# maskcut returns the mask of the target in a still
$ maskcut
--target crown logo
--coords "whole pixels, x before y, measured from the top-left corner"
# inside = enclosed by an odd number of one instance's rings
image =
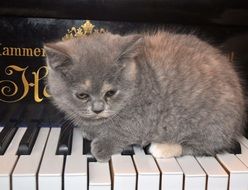
[[[91,20],[86,20],[79,28],[73,27],[72,28],[67,30],[67,34],[61,39],[64,40],[68,40],[74,38],[82,37],[83,36],[87,36],[93,33],[105,33],[106,31],[106,30],[102,28],[98,29],[94,27],[96,26],[94,25],[89,21]]]

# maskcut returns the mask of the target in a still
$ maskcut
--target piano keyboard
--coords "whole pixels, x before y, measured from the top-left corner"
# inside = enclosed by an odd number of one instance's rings
[[[110,161],[106,163],[101,163],[94,161],[89,153],[89,149],[78,128],[73,128],[65,124],[62,127],[52,123],[41,123],[34,119],[30,119],[28,124],[23,123],[19,124],[20,118],[12,121],[0,126],[0,168],[0,190],[84,190],[82,189],[96,190],[184,190],[248,190],[248,140],[244,137],[240,139],[241,150],[241,154],[220,154],[215,157],[203,157],[185,156],[177,158],[161,159],[157,159],[147,153],[140,147],[134,146],[123,154],[113,155]]]

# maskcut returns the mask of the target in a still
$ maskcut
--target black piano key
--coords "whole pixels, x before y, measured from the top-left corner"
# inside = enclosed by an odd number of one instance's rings
[[[95,158],[92,156],[88,157],[87,156],[87,160],[88,164],[87,164],[89,167],[89,162],[97,162],[96,158]]]
[[[134,153],[133,146],[131,145],[129,146],[127,146],[121,153],[121,155],[134,155]]]
[[[14,136],[17,130],[17,128],[14,123],[8,123],[2,130],[0,133],[0,155],[3,155],[5,152],[10,143]]]
[[[17,151],[17,155],[28,155],[30,154],[32,150],[38,135],[40,127],[39,127],[37,123],[30,123],[21,140]]]
[[[151,154],[149,151],[150,146],[152,145],[150,144],[147,145],[143,147],[145,154]]]
[[[241,154],[241,147],[239,142],[235,141],[233,148],[229,150],[229,153],[234,154]]]
[[[56,154],[59,155],[67,155],[71,154],[72,139],[73,133],[73,126],[71,125],[69,125],[65,122],[62,126],[59,139],[58,143],[57,148]]]
[[[90,155],[91,153],[91,141],[87,139],[84,138],[83,141],[83,154],[86,155]]]

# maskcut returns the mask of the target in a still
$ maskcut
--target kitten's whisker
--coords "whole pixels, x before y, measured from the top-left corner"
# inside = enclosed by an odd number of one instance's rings
[[[68,121],[68,126],[74,125],[74,124],[78,125],[79,123],[78,119],[78,115],[76,113],[72,112],[71,113],[67,115],[67,120],[68,118],[67,123]]]

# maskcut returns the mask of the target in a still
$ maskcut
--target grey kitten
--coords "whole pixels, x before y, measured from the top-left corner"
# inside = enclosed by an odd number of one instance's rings
[[[108,161],[112,154],[119,153],[128,145],[134,144],[146,145],[151,142],[150,152],[156,157],[160,158],[190,154],[199,156],[204,155],[212,155],[232,149],[237,138],[243,133],[245,113],[245,102],[239,78],[233,68],[232,64],[216,49],[192,35],[175,34],[166,32],[159,32],[152,35],[130,35],[124,36],[114,35],[110,33],[89,35],[91,36],[61,42],[46,44],[45,48],[47,55],[47,64],[49,69],[48,84],[54,102],[76,125],[81,127],[84,137],[92,140],[91,151],[98,161]]]

